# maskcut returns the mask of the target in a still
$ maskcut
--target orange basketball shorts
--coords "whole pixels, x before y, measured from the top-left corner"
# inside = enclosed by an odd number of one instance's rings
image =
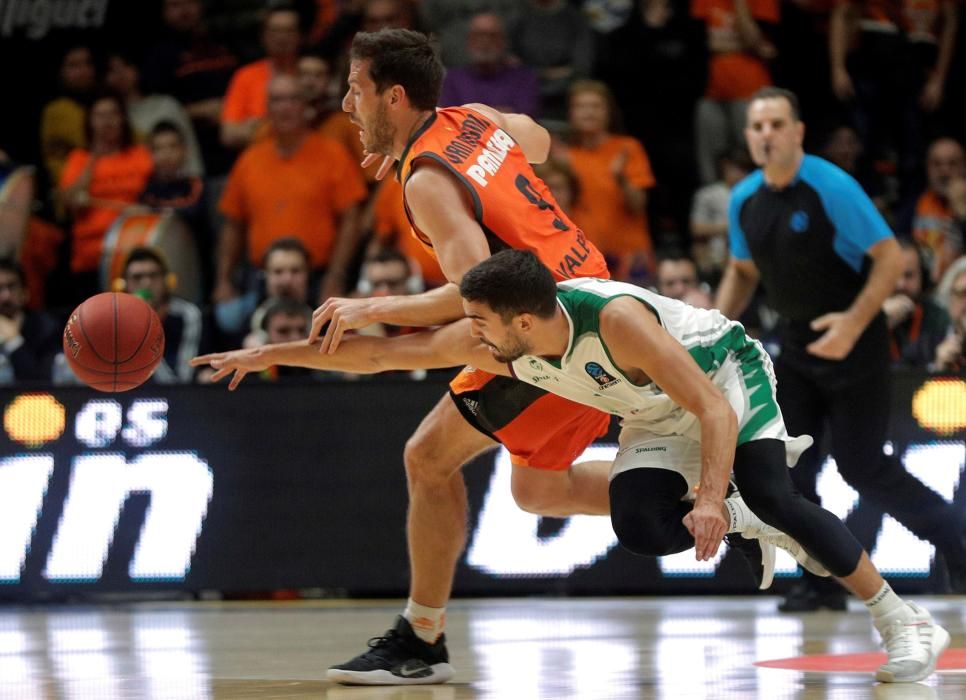
[[[512,464],[547,470],[566,470],[593,441],[607,433],[612,417],[596,409],[576,403],[513,378],[494,375],[474,368],[465,368],[450,382],[450,394],[460,412],[469,423],[488,436],[504,445],[510,453]]]

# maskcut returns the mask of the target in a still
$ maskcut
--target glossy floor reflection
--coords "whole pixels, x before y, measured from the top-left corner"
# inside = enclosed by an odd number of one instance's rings
[[[51,700],[145,698],[178,699],[311,698],[334,700],[397,700],[656,699],[727,698],[754,700],[838,698],[888,700],[966,698],[966,669],[941,672],[922,684],[882,686],[865,673],[807,673],[753,666],[754,662],[812,654],[844,654],[876,650],[877,642],[862,607],[855,603],[848,613],[775,614],[776,598],[514,599],[457,601],[448,614],[451,660],[457,670],[456,682],[442,686],[367,688],[335,686],[323,680],[325,667],[359,653],[368,637],[383,633],[402,606],[400,601],[260,603],[151,603],[80,607],[0,607],[0,698]],[[966,607],[962,598],[920,598],[952,634],[954,647],[966,647]]]

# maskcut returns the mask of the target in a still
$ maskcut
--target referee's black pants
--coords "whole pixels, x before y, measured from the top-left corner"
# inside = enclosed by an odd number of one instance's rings
[[[811,434],[816,443],[804,453],[791,473],[796,487],[807,498],[819,503],[816,482],[822,459],[823,433],[827,428],[831,453],[844,480],[868,503],[893,517],[917,536],[933,543],[946,557],[958,562],[965,561],[963,517],[956,508],[905,470],[897,456],[884,454],[883,447],[887,432],[891,402],[891,371],[887,363],[874,359],[867,363],[850,362],[838,363],[808,358],[802,350],[786,348],[775,363],[779,402],[789,435]],[[856,533],[861,543],[871,550],[873,533]]]

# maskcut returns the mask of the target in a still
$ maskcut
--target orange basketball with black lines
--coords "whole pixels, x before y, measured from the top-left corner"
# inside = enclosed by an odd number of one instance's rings
[[[163,327],[155,311],[142,299],[132,294],[108,292],[96,295],[87,299],[73,311],[64,329],[63,348],[68,364],[79,379],[92,388],[106,392],[123,392],[139,386],[149,378],[163,358],[165,342]]]

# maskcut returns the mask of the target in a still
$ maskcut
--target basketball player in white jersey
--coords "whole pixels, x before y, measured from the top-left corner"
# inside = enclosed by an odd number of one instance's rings
[[[215,381],[234,372],[229,388],[235,388],[246,374],[276,364],[361,372],[469,365],[506,375],[622,417],[620,448],[610,474],[611,517],[621,545],[640,555],[663,556],[695,547],[698,560],[713,558],[726,533],[737,532],[785,547],[812,573],[831,574],[865,603],[888,651],[888,660],[875,674],[883,682],[914,682],[929,676],[951,637],[924,609],[897,596],[883,579],[857,541],[838,518],[795,492],[787,469],[812,442],[810,436],[788,437],[775,396],[776,388],[770,360],[759,343],[746,336],[743,327],[713,310],[698,309],[632,285],[589,278],[556,283],[547,268],[530,252],[507,250],[492,256],[467,272],[460,285],[467,319],[434,331],[392,338],[348,337],[335,354],[323,355],[306,341],[198,357],[193,363],[215,367]],[[727,496],[729,478],[735,481],[742,497]]]

